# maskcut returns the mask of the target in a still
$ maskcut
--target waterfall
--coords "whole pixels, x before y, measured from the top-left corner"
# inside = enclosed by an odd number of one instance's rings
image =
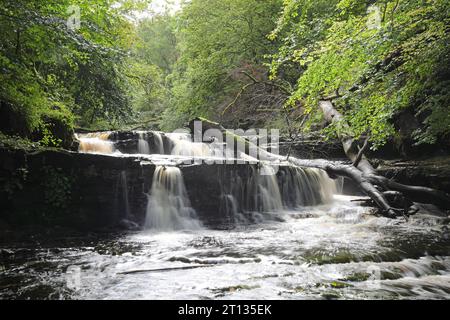
[[[281,169],[279,181],[283,202],[286,208],[295,208],[303,206],[320,205],[318,204],[330,203],[333,199],[333,195],[337,193],[336,182],[328,177],[325,171],[313,168],[308,168],[289,167]]]
[[[251,222],[269,217],[286,210],[295,210],[302,207],[330,203],[341,188],[342,181],[337,182],[329,178],[325,171],[319,169],[288,166],[286,162],[278,167],[255,160],[256,164],[248,162],[243,165],[225,165],[218,171],[223,173],[219,183],[210,188],[213,203],[204,205],[197,200],[195,210],[191,205],[181,171],[177,166],[181,164],[180,159],[184,162],[184,157],[194,159],[203,158],[207,160],[204,165],[208,165],[208,160],[219,161],[230,159],[251,159],[246,154],[234,155],[234,148],[229,148],[219,139],[212,139],[208,143],[192,141],[192,135],[187,133],[166,133],[147,131],[119,132],[112,132],[81,134],[77,136],[80,141],[80,152],[107,154],[117,153],[125,158],[129,152],[151,155],[144,160],[156,166],[148,198],[145,222],[147,228],[158,230],[194,229],[201,227],[197,217],[197,211],[200,217],[216,216],[217,221],[223,219],[235,224]],[[120,177],[120,184],[123,194],[118,194],[118,198],[122,199],[126,207],[119,209],[129,215],[130,211],[128,204],[127,181],[125,170]],[[216,172],[217,168],[212,167],[211,172]],[[210,176],[212,183],[216,178]],[[202,185],[194,186],[201,189]],[[139,157],[138,161],[144,161]]]
[[[332,202],[334,196],[337,192],[337,182],[329,178],[323,170],[311,168],[282,167],[276,172],[274,167],[265,164],[258,167],[251,166],[248,174],[239,173],[236,171],[230,172],[221,178],[222,186],[220,207],[223,215],[230,222],[237,222],[241,220],[242,214],[252,214],[256,212],[263,213],[276,213],[285,210],[294,210],[301,207],[318,205]]]
[[[173,155],[180,156],[199,157],[197,158],[211,156],[213,155],[210,148],[208,144],[201,142],[192,142],[191,134],[177,133],[171,133],[166,136],[173,142],[173,147],[171,153]]]
[[[249,181],[251,191],[248,195],[247,200],[249,207],[258,212],[275,212],[283,209],[283,204],[281,194],[279,188],[276,174],[274,169],[267,165],[262,165],[255,173]]]
[[[173,147],[171,151],[171,155],[182,156],[188,156],[196,158],[204,158],[211,157],[229,159],[233,159],[235,158],[233,150],[227,149],[225,143],[221,143],[214,141],[206,143],[204,142],[193,142],[191,134],[177,133],[170,133],[165,135],[172,143]]]
[[[156,154],[165,154],[164,145],[161,133],[157,132],[153,132],[153,137],[156,149]]]
[[[96,133],[80,134],[76,135],[76,137],[80,142],[79,148],[79,152],[87,153],[108,154],[112,154],[115,150],[113,142],[108,140],[111,133],[109,132],[100,132]]]
[[[147,228],[157,230],[167,231],[168,230],[193,229],[197,229],[201,228],[201,224],[197,219],[195,210],[191,207],[180,169],[176,167],[170,167],[158,166],[155,170],[151,190],[149,196],[146,215],[146,220],[145,224]]]
[[[138,144],[138,153],[141,154],[150,154],[150,148],[149,144],[147,140],[147,137],[145,132],[138,132],[139,137]]]
[[[122,197],[124,205],[125,213],[125,217],[127,220],[130,216],[130,209],[129,200],[128,189],[127,174],[125,170],[121,172],[120,177],[120,184],[122,191]]]
[[[234,221],[235,218],[238,214],[238,207],[237,202],[233,195],[229,194],[222,194],[221,197],[221,205],[220,209],[221,213],[225,215],[228,219],[230,221]]]

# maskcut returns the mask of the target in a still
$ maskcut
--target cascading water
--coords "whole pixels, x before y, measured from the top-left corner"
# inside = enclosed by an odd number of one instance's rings
[[[335,195],[343,181],[332,181],[323,170],[291,167],[284,164],[277,168],[262,164],[226,165],[207,168],[203,166],[153,166],[168,161],[175,165],[180,158],[171,154],[204,154],[215,155],[214,142],[200,146],[175,135],[153,134],[154,145],[151,134],[138,136],[150,143],[152,155],[140,155],[129,161],[116,161],[120,164],[129,164],[138,161],[153,174],[153,181],[138,180],[144,185],[136,188],[136,172],[127,176],[128,168],[117,169],[117,204],[121,217],[130,211],[127,203],[131,200],[132,216],[136,213],[134,198],[152,182],[148,200],[145,225],[151,230],[172,232],[137,232],[121,236],[96,239],[75,238],[61,244],[61,238],[34,250],[24,250],[15,243],[1,251],[4,261],[0,298],[40,299],[44,298],[99,299],[188,299],[198,298],[225,299],[450,299],[450,247],[447,215],[436,215],[428,210],[408,218],[393,220],[369,214],[371,209],[362,206],[351,197]],[[108,133],[97,134],[80,135],[82,152],[105,153],[115,152]],[[136,152],[138,134],[134,132],[115,134],[116,147],[122,152],[113,155],[127,158],[125,151]],[[202,229],[196,213],[203,218],[213,215],[239,227]],[[210,201],[206,211],[191,206],[186,187],[200,190],[189,190],[189,194]],[[77,286],[75,291],[70,273],[62,271],[77,270]],[[248,226],[248,222],[258,222],[259,226]],[[200,199],[192,198],[196,207]],[[197,180],[200,174],[208,178]],[[196,232],[179,232],[188,229]]]
[[[171,133],[166,136],[172,141],[173,145],[171,152],[172,155],[180,156],[197,157],[207,157],[212,156],[211,150],[207,144],[200,142],[191,142],[191,134],[177,133]]]
[[[150,154],[150,148],[149,144],[147,140],[147,137],[145,132],[138,132],[139,137],[138,144],[138,153],[141,154]]]
[[[98,133],[77,134],[76,137],[80,142],[79,149],[80,152],[86,153],[107,154],[111,154],[115,152],[114,143],[108,140],[110,136],[111,132],[100,132]]]
[[[141,155],[145,155],[155,165],[170,165],[164,171],[159,166],[154,173],[152,192],[148,202],[147,219],[147,227],[159,229],[177,229],[190,226],[182,224],[183,218],[190,217],[193,210],[189,203],[181,174],[181,170],[173,167],[179,162],[176,157],[184,157],[193,159],[200,158],[208,159],[212,158],[225,160],[236,159],[247,159],[244,154],[234,155],[233,150],[226,148],[223,144],[214,140],[209,143],[193,142],[190,133],[167,133],[139,131],[130,133],[118,133],[114,135],[114,139],[121,150],[134,150],[126,144],[134,142],[136,152]],[[323,170],[308,168],[298,168],[286,166],[275,167],[262,163],[255,165],[248,164],[248,168],[253,172],[248,176],[237,179],[231,175],[222,181],[222,191],[219,208],[225,218],[238,224],[244,220],[247,215],[253,216],[259,213],[277,213],[287,209],[323,204],[331,202],[336,191],[336,182],[328,178],[327,174]],[[114,142],[109,140],[111,132],[80,135],[80,151],[87,152],[110,154],[114,152]],[[126,154],[118,152],[118,155],[126,156]],[[227,188],[223,187],[228,184],[232,184]]]
[[[125,217],[127,220],[130,216],[131,211],[130,210],[129,199],[128,188],[127,175],[126,171],[122,171],[120,175],[120,184],[122,191],[122,197],[124,205],[125,213]]]
[[[312,168],[303,168],[289,167],[281,171],[280,180],[280,184],[283,201],[286,207],[291,208],[295,208],[300,206],[317,205],[325,203],[330,203],[333,199],[333,195],[337,193],[337,182],[329,178],[323,170]]]
[[[149,229],[164,231],[172,230],[195,229],[201,228],[201,224],[197,219],[195,210],[191,207],[184,183],[181,171],[178,167],[172,167],[158,166],[155,170],[153,181],[148,201],[145,226]]]
[[[225,215],[228,221],[226,222],[233,224],[241,222],[243,222],[238,219],[243,216],[239,213],[238,208],[238,204],[236,198],[231,194],[222,194],[221,199],[221,205],[220,209],[223,214]]]
[[[251,172],[248,178],[241,178],[237,172],[222,178],[222,187],[221,206],[223,214],[228,217],[248,214],[261,213],[279,213],[285,210],[290,210],[308,206],[327,204],[332,202],[336,193],[336,182],[328,177],[324,171],[318,169],[308,168],[299,168],[287,166],[278,168],[267,165],[261,165],[258,167],[250,167]],[[239,218],[229,219],[227,220],[237,222],[243,220]]]
[[[250,191],[247,198],[247,202],[253,211],[262,212],[275,212],[283,209],[283,203],[277,180],[275,169],[266,165],[262,165],[253,176],[253,179],[249,180],[251,193]]]
[[[216,158],[224,160],[227,159],[234,159],[236,158],[233,153],[233,151],[226,148],[225,144],[214,141],[208,143],[200,142],[193,142],[191,134],[181,133],[169,133],[165,136],[171,141],[172,145],[171,155],[180,156],[186,156],[196,158]],[[237,158],[248,159],[251,157],[244,155],[241,151]]]
[[[156,153],[159,154],[165,154],[165,151],[164,144],[162,136],[160,132],[153,132],[153,136],[154,142],[156,149]]]

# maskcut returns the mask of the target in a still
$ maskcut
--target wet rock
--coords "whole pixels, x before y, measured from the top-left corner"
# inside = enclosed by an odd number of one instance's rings
[[[372,275],[368,273],[362,272],[358,273],[354,273],[340,280],[344,281],[357,282],[363,282],[368,280]]]
[[[341,142],[337,140],[327,139],[322,135],[312,133],[314,134],[305,135],[294,142],[290,139],[283,137],[280,139],[279,152],[281,154],[288,154],[289,150],[291,155],[299,158],[308,159],[345,159],[347,158],[343,150]]]
[[[394,178],[397,182],[405,184],[431,187],[445,192],[450,193],[450,157],[438,157],[425,160],[419,160],[401,161],[397,160],[389,161],[382,161],[377,169],[380,174],[389,178]]]
[[[246,290],[252,290],[260,287],[257,285],[253,286],[245,285],[235,285],[237,286],[232,286],[228,287],[213,289],[211,291],[216,294],[216,297],[222,297],[226,295],[227,294],[239,291]]]
[[[313,213],[309,212],[297,212],[299,213],[291,214],[290,213],[290,217],[296,219],[304,219],[315,218],[319,217],[318,214]]]
[[[119,226],[121,229],[133,231],[137,231],[141,229],[141,228],[138,223],[125,219],[123,219],[119,221]]]
[[[147,141],[149,148],[151,154],[158,153],[161,146],[157,145],[159,138],[158,140],[155,136],[157,133],[150,131],[140,133],[136,131],[114,131],[109,135],[109,140],[114,141],[114,146],[116,150],[126,154],[135,154],[139,153],[139,142],[141,139]],[[164,133],[159,133],[161,138],[163,144],[164,154],[169,154],[173,146],[171,140],[166,137]]]
[[[117,157],[52,150],[47,150],[31,154],[21,150],[10,150],[0,149],[0,172],[4,173],[13,172],[23,168],[27,175],[16,182],[21,184],[16,188],[11,190],[11,194],[0,202],[0,219],[12,227],[31,225],[63,226],[87,231],[105,229],[121,225],[120,221],[126,219],[136,224],[140,224],[144,220],[147,198],[145,194],[150,187],[154,166],[141,166],[135,157]],[[127,184],[122,183],[124,173],[127,177]]]
[[[14,255],[14,251],[13,250],[5,249],[0,249],[0,257],[4,258],[5,257],[12,256]]]
[[[321,294],[322,297],[327,300],[332,300],[339,299],[341,296],[338,292],[334,291],[328,291],[330,292],[325,292]]]

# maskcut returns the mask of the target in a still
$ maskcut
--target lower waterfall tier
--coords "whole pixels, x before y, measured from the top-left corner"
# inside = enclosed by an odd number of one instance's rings
[[[197,229],[203,223],[211,226],[226,225],[233,225],[250,222],[268,217],[274,217],[283,210],[323,204],[331,202],[337,191],[336,182],[330,179],[323,171],[316,169],[306,169],[290,167],[277,167],[249,165],[219,166],[202,165],[182,168],[158,166],[153,177],[153,183],[149,193],[145,227],[151,229],[160,230]]]
[[[10,172],[19,172],[20,168],[27,168],[26,178],[20,181],[21,186],[12,190],[12,197],[5,193],[1,195],[1,206],[4,221],[11,225],[36,224],[67,227],[83,230],[95,230],[108,228],[144,226],[155,173],[160,168],[137,157],[114,157],[96,154],[47,151],[34,154],[28,154],[18,151],[3,151],[0,165],[6,176]],[[335,183],[319,170],[280,167],[274,176],[260,174],[263,168],[253,164],[220,164],[181,166],[175,170],[181,172],[184,188],[181,204],[173,206],[177,214],[180,210],[195,210],[194,218],[207,227],[218,227],[225,224],[235,224],[256,219],[261,215],[271,214],[281,209],[314,205],[331,201],[335,188]],[[161,197],[153,205],[165,207],[167,203],[174,203],[174,199]]]

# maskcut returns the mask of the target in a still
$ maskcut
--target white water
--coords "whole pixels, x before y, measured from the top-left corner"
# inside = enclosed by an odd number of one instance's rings
[[[82,134],[76,134],[76,138],[80,141],[79,152],[101,154],[124,157],[131,156],[145,156],[150,161],[156,164],[162,162],[173,165],[180,162],[180,158],[184,162],[200,159],[207,161],[222,163],[227,160],[239,160],[254,163],[258,163],[257,159],[246,154],[242,150],[238,150],[236,156],[233,150],[227,148],[225,144],[215,141],[207,143],[201,142],[193,142],[191,134],[185,133],[165,133],[154,131],[136,131],[137,139],[137,148],[135,152],[129,153],[122,153],[117,150],[115,146],[115,142],[108,140],[112,132],[105,132]],[[153,143],[151,148],[148,138],[150,134],[153,138]]]
[[[214,141],[210,143],[193,142],[191,134],[183,133],[168,133],[136,131],[134,136],[138,139],[136,151],[139,155],[157,166],[148,199],[146,225],[147,229],[163,230],[192,229],[198,227],[199,223],[195,218],[195,211],[191,208],[189,199],[184,184],[181,170],[174,167],[185,159],[234,159],[233,150],[228,149],[221,143]],[[258,221],[264,219],[259,214],[270,213],[277,213],[283,210],[309,205],[328,203],[336,192],[336,182],[328,178],[325,172],[317,169],[311,169],[289,168],[277,174],[279,168],[265,164],[260,163],[257,169],[250,167],[254,172],[250,177],[239,181],[230,176],[220,183],[224,184],[235,184],[227,188],[222,188],[221,207],[226,215],[230,217],[229,221],[239,223],[247,219],[250,213]],[[114,143],[109,141],[110,133],[93,133],[79,136],[81,142],[80,151],[111,154],[114,150]],[[241,153],[238,158],[249,160],[256,160]],[[150,133],[154,140],[151,149],[148,140]],[[170,150],[165,150],[165,139]],[[90,145],[91,139],[95,139],[95,143]],[[123,157],[133,155],[119,154]],[[165,155],[168,151],[171,155]]]
[[[80,142],[79,151],[84,153],[105,154],[112,154],[115,152],[114,143],[108,140],[111,133],[109,132],[101,132],[99,133],[77,134],[76,137]]]
[[[337,194],[337,182],[331,179],[321,170],[310,168],[303,169],[299,168],[286,166],[278,168],[265,164],[261,164],[257,167],[248,167],[252,171],[249,177],[241,177],[239,173],[231,171],[225,176],[221,178],[221,186],[222,200],[221,207],[224,215],[228,216],[245,215],[249,213],[272,213],[267,217],[271,219],[282,211],[300,208],[307,206],[325,204],[331,203],[335,194]]]
[[[130,216],[131,210],[130,211],[129,198],[128,189],[127,174],[125,170],[121,172],[120,177],[120,186],[122,193],[122,200],[124,204],[125,213],[125,217],[127,220]]]
[[[146,133],[144,132],[138,132],[139,136],[138,145],[138,153],[141,154],[150,154],[150,147],[148,142],[146,138]]]
[[[406,221],[402,218],[394,220],[371,215],[370,210],[355,203],[353,197],[337,196],[336,184],[321,169],[281,168],[277,175],[266,175],[275,168],[261,164],[247,168],[254,173],[246,180],[236,172],[226,172],[221,184],[220,209],[231,223],[227,230],[214,230],[203,228],[189,200],[181,169],[173,166],[156,166],[149,194],[145,226],[147,230],[105,239],[64,239],[68,244],[60,242],[30,251],[15,246],[5,249],[14,253],[8,257],[2,275],[1,298],[102,299],[363,299],[450,299],[450,235],[444,218],[426,214],[417,214]],[[174,147],[172,157],[199,155],[217,155],[210,144],[194,144],[181,136],[178,142],[175,136],[169,135]],[[108,137],[92,135],[83,137],[83,152],[113,152],[114,149],[103,148]],[[164,146],[162,136],[154,135],[162,149],[157,148],[160,155],[147,157],[163,162]],[[126,204],[128,183],[126,175],[121,173],[119,183]],[[73,279],[67,270],[77,268],[77,278]],[[280,219],[265,219],[268,215]],[[96,139],[92,146],[89,139]]]
[[[306,203],[311,205],[325,203],[329,203],[334,195],[338,193],[338,186],[341,182],[329,178],[323,170],[312,168],[300,168],[290,167],[290,169],[283,171],[281,186],[283,197],[288,204],[289,207],[294,208]]]
[[[173,145],[173,149],[171,150],[171,154],[177,156],[186,156],[200,158],[209,157],[214,156],[208,144],[200,142],[192,142],[191,135],[187,134],[179,133],[169,133],[165,135],[172,141]]]
[[[234,229],[157,232],[138,232],[111,239],[71,242],[51,244],[31,252],[24,262],[20,257],[29,251],[14,247],[7,249],[17,253],[10,257],[3,270],[0,297],[71,299],[322,299],[450,299],[450,243],[442,222],[431,216],[419,215],[409,221],[370,216],[367,209],[352,202],[352,197],[336,196],[330,204],[281,212],[284,221],[266,221],[253,225],[242,225]],[[79,268],[74,279],[65,270]],[[19,290],[15,289],[17,278],[24,279]]]
[[[161,133],[159,132],[153,132],[153,137],[156,148],[156,153],[159,154],[165,154],[164,145]]]
[[[191,206],[185,187],[180,168],[175,167],[171,167],[157,166],[153,178],[152,187],[148,198],[148,202],[145,225],[148,229],[161,231],[168,230],[182,230],[187,229],[189,230],[201,228],[201,224],[197,219],[195,210]]]
[[[213,158],[217,160],[234,159],[238,159],[250,161],[257,160],[249,156],[240,151],[238,155],[234,155],[233,150],[226,148],[225,144],[220,142],[214,141],[208,143],[192,141],[192,135],[185,133],[165,133],[166,137],[172,142],[173,146],[171,151],[171,155],[178,156],[187,156],[195,158]]]
[[[255,185],[251,186],[256,189],[255,191],[255,195],[253,198],[254,202],[253,207],[255,211],[260,212],[275,212],[283,210],[283,203],[280,191],[278,185],[277,177],[273,168],[269,166],[262,166],[254,177],[255,180],[249,182]]]

